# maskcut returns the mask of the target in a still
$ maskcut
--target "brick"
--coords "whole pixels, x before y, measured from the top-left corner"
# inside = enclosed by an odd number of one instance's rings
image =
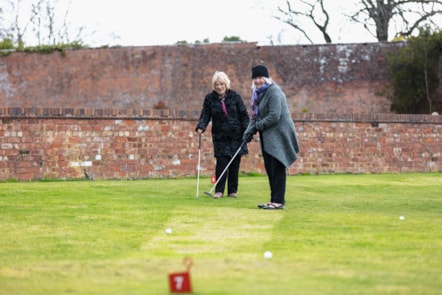
[[[159,117],[194,116],[199,113],[204,96],[210,89],[210,78],[215,70],[225,70],[232,80],[232,88],[238,91],[247,104],[250,98],[250,68],[252,63],[263,62],[268,66],[272,78],[284,89],[292,112],[357,114],[362,113],[390,113],[388,99],[377,94],[390,84],[386,52],[402,47],[404,42],[385,43],[293,46],[256,46],[256,43],[234,44],[212,44],[196,46],[159,46],[83,49],[69,51],[66,58],[57,53],[46,54],[15,52],[1,58],[5,66],[2,70],[8,70],[8,86],[0,88],[0,105],[5,108],[0,113],[21,116],[25,112],[34,116],[121,116],[150,116]],[[153,109],[159,101],[164,103],[166,109]],[[129,56],[150,56],[142,59],[126,58]],[[171,63],[166,67],[163,62],[181,60]],[[347,55],[341,55],[344,48]],[[225,61],[220,66],[219,60]]]
[[[168,133],[154,133],[146,140],[144,132],[135,132],[139,125],[122,121],[127,128],[125,134],[130,136],[108,137],[104,131],[111,127],[109,121],[93,119],[98,131],[94,134],[84,133],[83,137],[69,137],[70,146],[64,145],[69,129],[59,128],[58,124],[66,126],[62,119],[47,119],[34,131],[43,135],[39,140],[43,145],[21,137],[20,147],[9,144],[2,138],[2,163],[16,163],[1,170],[3,179],[14,178],[25,180],[37,179],[49,176],[55,178],[83,178],[81,167],[69,168],[69,161],[92,161],[91,169],[98,179],[115,178],[121,179],[128,178],[168,177],[195,175],[196,159],[195,141],[190,139],[175,141],[168,138],[185,138],[184,135],[193,130],[196,121],[161,121],[161,125]],[[375,128],[367,128],[365,123],[336,123],[312,121],[300,124],[299,135],[302,150],[299,161],[289,168],[289,174],[306,173],[316,174],[329,173],[374,173],[397,172],[425,172],[429,170],[430,150],[432,155],[431,171],[440,171],[441,137],[441,124],[401,123],[385,123]],[[265,173],[258,143],[253,142],[249,144],[250,154],[242,159],[241,171]],[[203,138],[202,159],[205,169],[203,175],[210,176],[214,173],[214,162],[210,135]],[[31,121],[14,121],[16,130],[26,129]],[[19,150],[29,150],[38,157],[17,157]],[[69,124],[78,127],[76,119],[71,118]],[[18,138],[18,133],[8,135],[9,140]],[[95,156],[101,152],[101,160],[95,162]],[[40,164],[44,164],[45,170],[36,169]],[[395,138],[390,146],[388,143],[390,138]],[[379,136],[369,136],[372,132]],[[85,119],[77,119],[81,123]],[[418,116],[415,120],[422,121]],[[50,141],[44,136],[50,136]],[[56,134],[50,130],[57,130]]]

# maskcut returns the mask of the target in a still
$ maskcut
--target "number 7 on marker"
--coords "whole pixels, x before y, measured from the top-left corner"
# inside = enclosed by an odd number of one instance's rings
[[[174,279],[175,284],[175,288],[178,290],[181,290],[183,286],[184,278],[183,276],[174,276],[173,281]]]

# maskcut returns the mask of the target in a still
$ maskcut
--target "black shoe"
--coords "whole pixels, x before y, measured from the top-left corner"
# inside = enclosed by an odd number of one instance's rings
[[[270,201],[269,203],[263,204],[258,204],[257,207],[261,209],[267,206],[273,205],[272,204]]]

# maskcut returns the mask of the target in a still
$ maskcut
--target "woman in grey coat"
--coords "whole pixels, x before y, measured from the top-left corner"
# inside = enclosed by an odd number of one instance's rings
[[[271,194],[269,203],[257,205],[260,209],[283,209],[285,204],[286,178],[286,169],[297,160],[297,154],[300,151],[293,120],[291,118],[288,108],[285,95],[278,85],[277,85],[270,79],[267,68],[263,65],[257,65],[252,68],[253,90],[251,101],[251,119],[247,128],[243,136],[243,140],[249,142],[253,139],[253,135],[258,131],[266,171],[269,181]]]
[[[215,72],[212,78],[212,92],[206,95],[200,117],[196,127],[196,132],[203,133],[206,129],[210,121],[212,121],[212,138],[216,162],[215,173],[217,180],[232,159],[231,164],[226,172],[216,185],[214,198],[220,198],[224,195],[225,185],[228,178],[227,192],[227,196],[237,198],[238,182],[238,178],[241,156],[248,153],[247,145],[242,145],[241,149],[233,161],[232,156],[238,151],[242,143],[242,136],[249,122],[249,116],[246,107],[240,94],[230,88],[230,81],[227,75],[223,72]]]

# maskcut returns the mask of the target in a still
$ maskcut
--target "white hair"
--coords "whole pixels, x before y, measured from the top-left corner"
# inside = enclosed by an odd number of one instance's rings
[[[225,72],[220,71],[216,71],[213,76],[212,79],[212,90],[215,90],[215,84],[217,81],[221,82],[225,84],[227,89],[230,89],[230,80]]]

